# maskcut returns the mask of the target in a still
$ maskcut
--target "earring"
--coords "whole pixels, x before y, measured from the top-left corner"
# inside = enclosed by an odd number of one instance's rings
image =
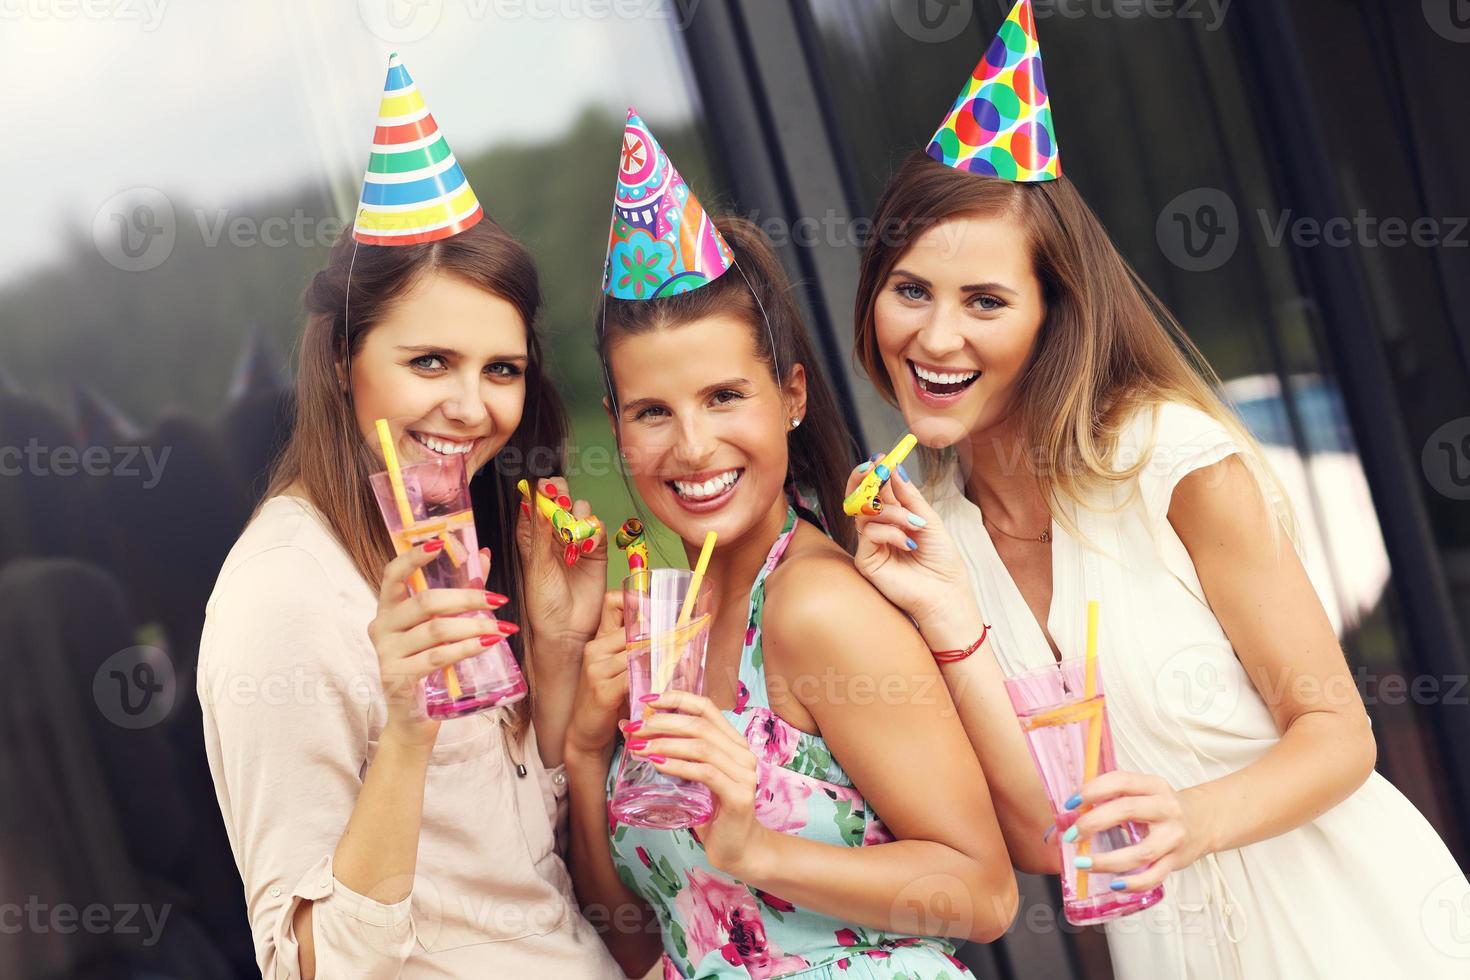
[[[799,417],[791,417],[791,428],[794,429],[798,427],[801,423],[802,419]]]

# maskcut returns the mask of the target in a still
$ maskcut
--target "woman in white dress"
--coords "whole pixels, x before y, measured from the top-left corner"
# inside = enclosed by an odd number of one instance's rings
[[[902,472],[885,488],[882,514],[860,520],[859,568],[915,620],[934,651],[951,651],[943,670],[991,786],[1013,861],[1024,870],[1058,873],[1059,849],[1044,837],[1053,818],[1002,687],[1003,677],[1083,654],[1086,600],[1101,603],[1100,657],[1119,769],[1080,787],[1079,840],[1131,819],[1147,826],[1140,845],[1093,859],[1096,871],[1151,867],[1126,881],[1128,892],[1166,887],[1161,904],[1106,926],[1115,973],[1123,980],[1183,977],[1463,977],[1470,974],[1470,885],[1430,825],[1375,769],[1376,741],[1336,636],[1294,548],[1290,512],[1254,441],[1212,391],[1213,375],[1174,321],[1126,264],[1066,178],[1029,183],[980,176],[917,154],[890,181],[873,221],[884,230],[864,256],[857,303],[856,352],[876,385],[900,409],[920,442],[929,478],[922,491]]]

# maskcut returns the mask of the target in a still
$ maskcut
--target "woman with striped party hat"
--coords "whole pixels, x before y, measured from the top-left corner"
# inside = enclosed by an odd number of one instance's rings
[[[561,750],[582,645],[596,626],[605,575],[605,542],[600,530],[583,560],[569,566],[544,518],[518,507],[517,480],[524,475],[565,495],[565,482],[552,474],[492,464],[499,453],[530,461],[562,458],[568,422],[547,377],[535,323],[540,301],[536,269],[528,251],[488,217],[406,68],[392,56],[356,218],[307,289],[295,425],[262,501],[224,564],[208,606],[197,679],[210,766],[247,900],[260,970],[266,977],[620,976],[602,944],[578,911],[556,840],[567,802]],[[480,588],[409,593],[410,576],[435,558],[432,541],[396,558],[367,478],[386,464],[374,423],[386,418],[392,454],[406,464],[462,455],[469,475],[480,471],[475,516],[490,573]],[[423,678],[507,639],[531,682],[529,695],[511,706],[439,721],[424,713]],[[491,607],[526,627],[480,615]]]
[[[953,939],[989,941],[1010,925],[1017,890],[980,768],[913,626],[860,577],[842,543],[852,538],[837,489],[851,459],[851,440],[772,247],[749,221],[709,216],[640,118],[630,110],[624,135],[597,335],[608,387],[605,406],[638,497],[682,541],[692,564],[710,532],[718,536],[705,572],[714,596],[702,695],[664,693],[639,719],[627,720],[630,676],[620,592],[609,595],[598,637],[588,645],[566,755],[574,802],[569,860],[583,904],[612,912],[607,944],[627,972],[640,976],[661,956],[664,977],[955,978],[969,973],[955,957]],[[682,829],[654,829],[609,818],[618,772],[624,767],[646,767],[708,787],[714,815]],[[875,655],[896,666],[882,697],[862,694]]]
[[[875,209],[874,226],[888,230],[863,255],[856,306],[856,353],[882,394],[899,408],[924,449],[927,495],[902,478],[888,484],[881,513],[860,519],[857,565],[892,602],[909,612],[932,648],[964,650],[942,668],[991,783],[1012,857],[1022,869],[1057,874],[1062,856],[1048,829],[1054,817],[1008,702],[1003,680],[1085,655],[1089,599],[1100,602],[1096,666],[1106,680],[1107,716],[1119,769],[1070,788],[1059,818],[1076,869],[1108,882],[1113,896],[1143,896],[1164,884],[1162,901],[1105,926],[1118,978],[1464,977],[1464,938],[1454,930],[1470,905],[1470,886],[1443,843],[1415,807],[1376,772],[1373,733],[1337,637],[1294,548],[1291,512],[1255,441],[1216,394],[1217,378],[1171,315],[1123,259],[1061,168],[1031,3],[1019,0],[930,143],[894,174]],[[1139,843],[1103,854],[1103,834],[1131,820],[1146,831]]]

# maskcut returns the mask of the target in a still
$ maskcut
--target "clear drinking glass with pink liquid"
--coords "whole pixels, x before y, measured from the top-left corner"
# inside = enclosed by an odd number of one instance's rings
[[[702,694],[706,653],[711,621],[711,593],[708,581],[703,582],[686,624],[677,623],[693,574],[683,569],[640,569],[624,580],[624,615],[629,667],[630,718],[637,720],[655,712],[639,699],[645,694],[675,690]],[[687,828],[707,821],[713,815],[713,799],[705,785],[660,773],[650,761],[624,751],[610,806],[617,821],[632,826],[666,829]]]
[[[1111,881],[1144,871],[1144,866],[1119,875],[1101,871],[1079,871],[1074,863],[1083,842],[1063,842],[1062,835],[1079,819],[1083,810],[1065,810],[1064,803],[1084,785],[1089,719],[1095,715],[1102,730],[1097,775],[1116,769],[1100,669],[1097,676],[1096,695],[1089,701],[1085,696],[1085,659],[1077,658],[1008,678],[1005,686],[1054,811],[1062,870],[1061,881],[1065,917],[1074,925],[1092,925],[1135,912],[1160,902],[1164,893],[1162,885],[1144,893],[1113,892]],[[1138,843],[1143,834],[1131,821],[1093,836],[1086,852],[1092,857]]]
[[[433,538],[443,542],[444,548],[410,582],[411,593],[433,588],[483,589],[487,572],[480,554],[462,456],[448,456],[400,467],[412,520],[405,528],[387,471],[370,475],[371,485],[396,550],[400,554]],[[428,675],[424,682],[426,714],[437,719],[458,717],[520,700],[527,694],[527,685],[508,644],[502,639],[479,654]],[[461,615],[496,619],[489,609]]]

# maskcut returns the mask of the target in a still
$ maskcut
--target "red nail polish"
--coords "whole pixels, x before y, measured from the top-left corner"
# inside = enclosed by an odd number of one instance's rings
[[[640,697],[638,701],[645,703],[650,703],[657,700],[662,696],[658,693],[648,693]]]
[[[501,637],[493,634],[479,636],[479,641],[482,647],[490,647],[501,641]]]
[[[666,757],[659,754],[649,754],[644,757],[649,761],[656,764],[663,764],[668,761]]]
[[[422,546],[424,553],[433,553],[441,550],[444,546],[443,540],[436,538],[424,543]]]
[[[521,504],[521,510],[528,518],[531,514],[531,508],[528,502],[522,501]]]
[[[546,496],[554,498],[558,495],[558,491],[554,483],[548,482],[544,486],[542,491]]]
[[[579,555],[578,549],[576,545],[568,545],[564,554],[565,564],[569,567],[574,565]]]
[[[509,602],[509,597],[487,590],[484,594],[486,603],[492,608],[502,606]]]
[[[572,501],[570,497],[565,495],[562,495],[557,498],[558,505],[569,511],[572,505]]]
[[[648,744],[648,740],[644,739],[632,739],[627,742],[627,746],[630,751],[638,752],[644,750]]]
[[[583,553],[591,553],[595,547],[595,540],[590,538],[582,541],[581,549]]]
[[[631,733],[636,732],[644,723],[640,720],[636,721],[626,722],[621,723],[624,731],[627,733]]]
[[[519,632],[520,628],[517,624],[506,622],[498,622],[498,628],[503,636],[510,636]]]

